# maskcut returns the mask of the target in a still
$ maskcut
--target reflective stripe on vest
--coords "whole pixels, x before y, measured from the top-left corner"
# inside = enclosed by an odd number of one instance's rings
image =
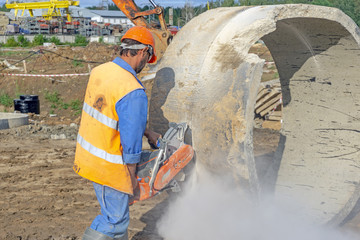
[[[117,131],[118,131],[118,123],[117,121],[110,118],[100,112],[96,109],[92,107],[85,102],[84,101],[83,110],[85,112],[92,117],[103,124]]]
[[[78,134],[77,139],[77,141],[81,146],[83,148],[90,153],[95,156],[106,160],[106,161],[117,164],[125,164],[121,155],[116,155],[110,154],[105,151],[94,146],[85,140],[82,136]]]

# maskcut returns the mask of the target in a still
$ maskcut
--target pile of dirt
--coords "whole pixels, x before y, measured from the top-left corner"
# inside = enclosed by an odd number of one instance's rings
[[[117,45],[107,45],[96,42],[91,42],[93,43],[88,44],[83,54],[83,60],[87,61],[104,62],[112,61],[116,56],[119,56],[119,46]]]
[[[41,70],[49,71],[54,65],[58,66],[54,70],[62,71],[62,74],[64,69],[58,67],[61,66],[66,66],[76,72],[83,70],[87,70],[88,66],[93,67],[106,62],[113,60],[118,54],[118,47],[115,45],[108,45],[95,42],[91,42],[85,47],[74,47],[66,46],[55,49],[47,50],[49,49],[41,49],[39,57],[38,62],[46,64],[46,65],[37,64],[36,66],[42,66]],[[31,69],[36,69],[31,64],[29,64]],[[34,64],[35,60],[30,62]],[[49,65],[48,67],[45,66]]]

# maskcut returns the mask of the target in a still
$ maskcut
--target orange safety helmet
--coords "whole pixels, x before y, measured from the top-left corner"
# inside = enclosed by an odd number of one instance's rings
[[[121,39],[121,41],[122,43],[124,39],[130,39],[135,40],[145,45],[150,45],[152,48],[153,53],[151,59],[147,62],[150,63],[154,63],[156,60],[157,59],[155,51],[155,42],[153,36],[150,31],[146,28],[141,26],[134,26],[127,31]]]

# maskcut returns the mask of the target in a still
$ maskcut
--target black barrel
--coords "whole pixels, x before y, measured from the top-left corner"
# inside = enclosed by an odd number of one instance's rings
[[[16,111],[20,111],[20,106],[21,100],[19,99],[15,99],[13,100],[14,104],[14,110]]]
[[[20,100],[34,101],[38,100],[38,95],[20,95]]]
[[[22,95],[21,94],[20,99],[15,99],[14,101],[14,105],[15,111],[19,111],[22,113],[31,113],[40,114],[40,103],[39,99],[37,95]]]

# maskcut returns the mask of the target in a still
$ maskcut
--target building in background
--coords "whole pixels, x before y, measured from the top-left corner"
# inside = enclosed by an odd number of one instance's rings
[[[129,20],[124,13],[120,11],[102,10],[90,10],[91,12],[92,13],[96,15],[97,16],[92,17],[92,20],[101,23],[108,23],[118,25],[131,26],[135,25],[131,22],[130,18]]]
[[[80,7],[70,6],[69,11],[73,21],[68,22],[63,18],[54,18],[46,22],[43,18],[43,14],[47,13],[47,9],[34,9],[33,12],[34,17],[31,17],[29,11],[25,11],[24,13],[19,13],[15,19],[14,8],[7,14],[12,24],[19,24],[19,31],[8,31],[4,34],[15,34],[19,33],[28,34],[80,34],[86,36],[91,36],[95,35],[99,36],[106,35],[120,35],[122,31],[126,30],[134,25],[121,11],[107,10],[92,10]],[[62,16],[66,16],[65,10],[61,10]],[[6,29],[5,25],[2,29]],[[2,21],[4,24],[7,21]]]

